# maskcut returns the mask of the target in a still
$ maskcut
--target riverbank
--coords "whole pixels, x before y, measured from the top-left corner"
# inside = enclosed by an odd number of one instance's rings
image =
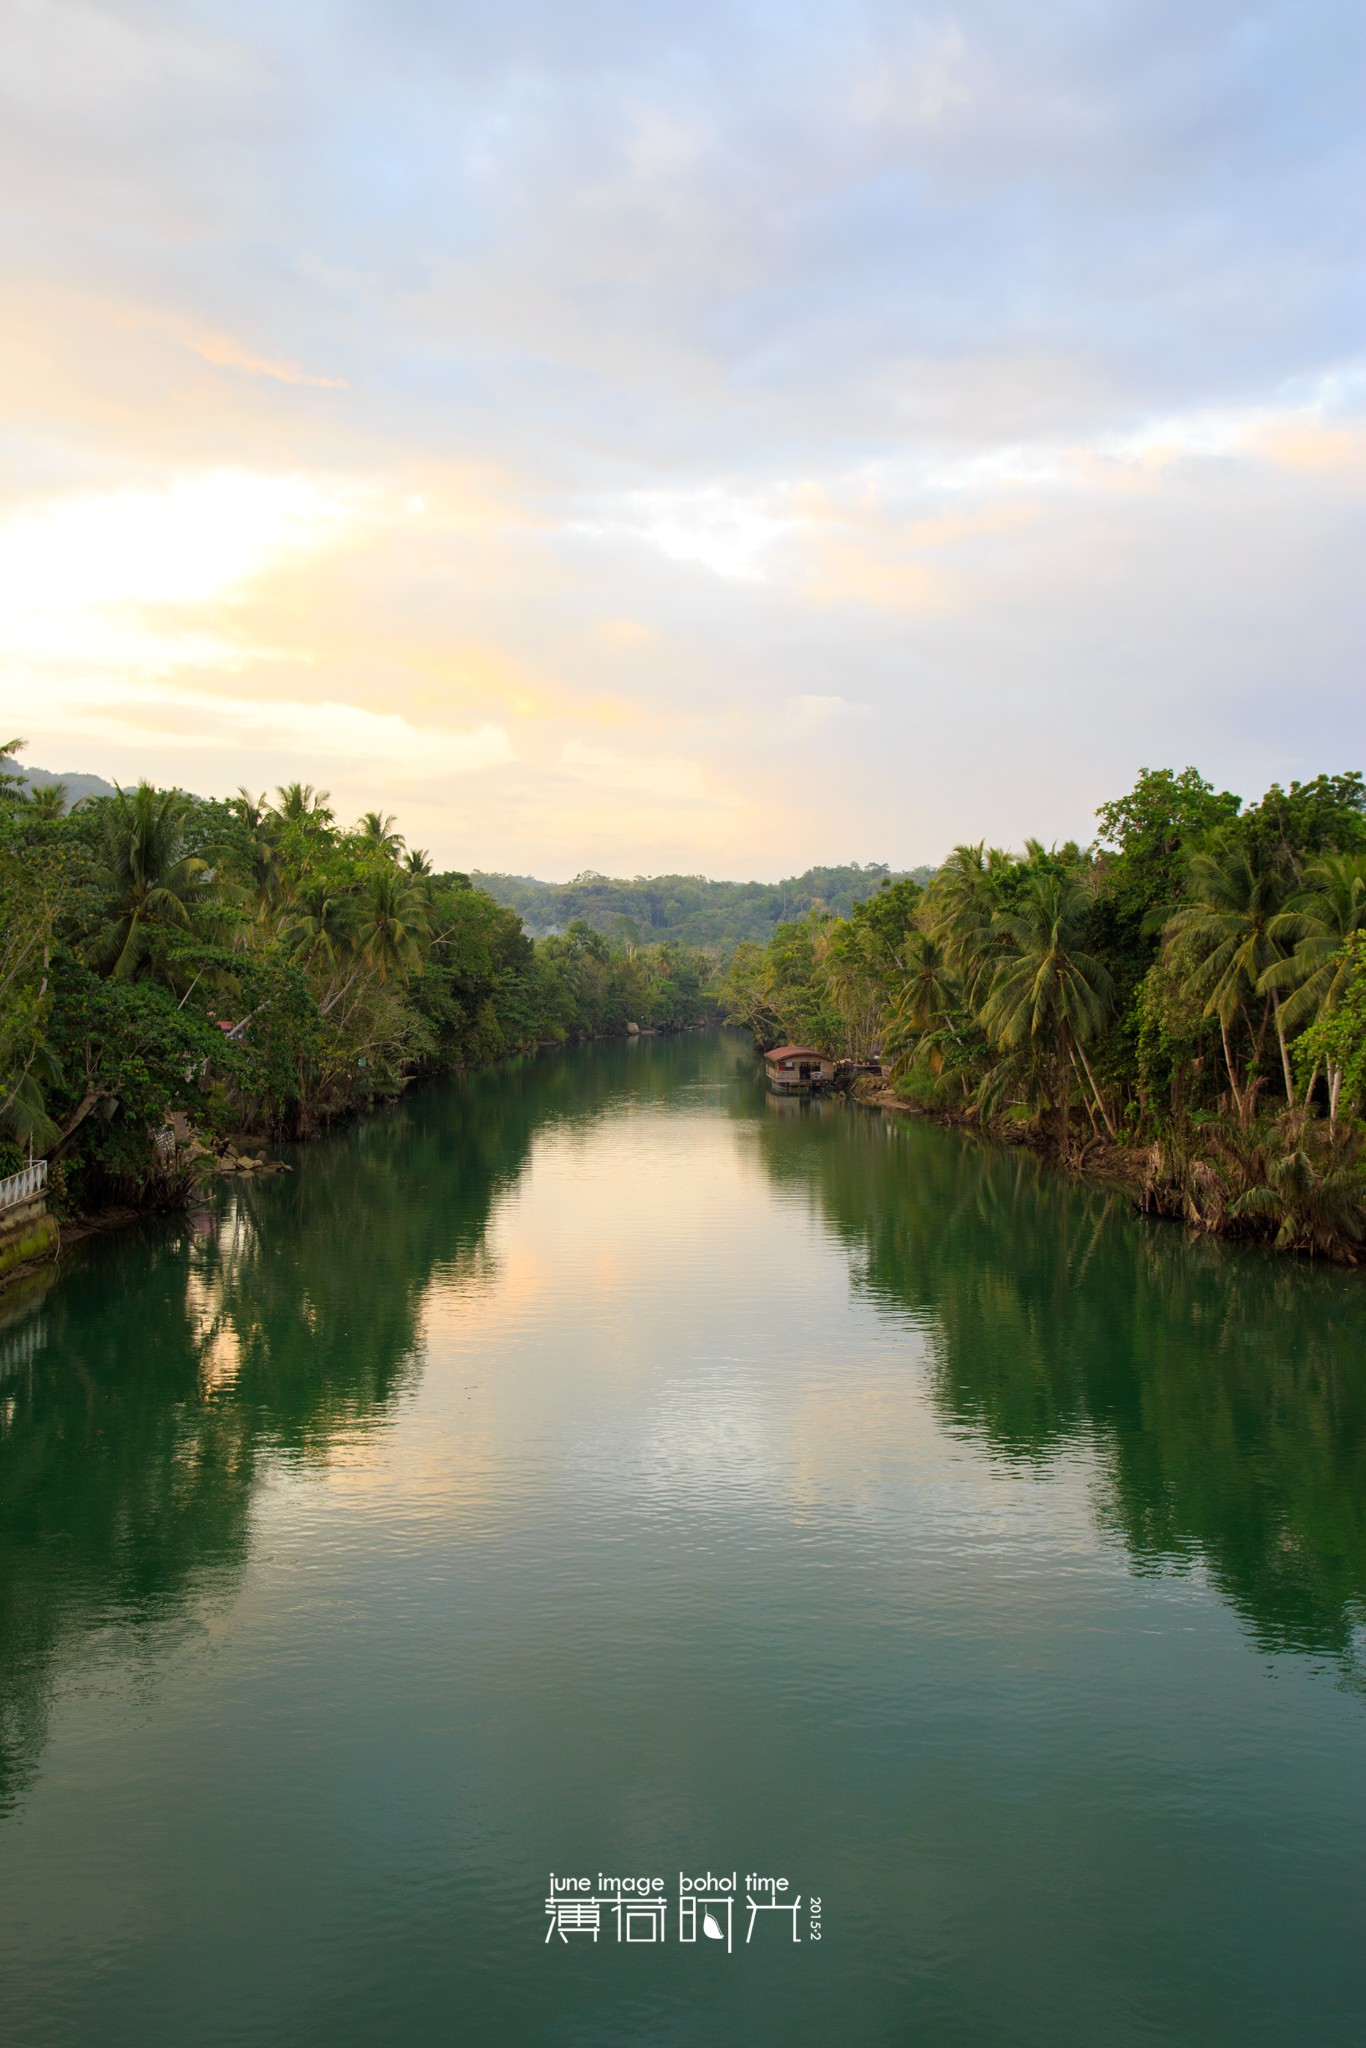
[[[281,1145],[310,1145],[367,1116],[413,1099],[427,1088],[460,1076],[491,1071],[580,1045],[615,1042],[626,1043],[694,1034],[708,1030],[708,1024],[640,1025],[631,1022],[623,1031],[599,1031],[523,1046],[490,1060],[461,1062],[439,1070],[428,1069],[408,1077],[408,1085],[388,1096],[374,1098],[290,1137],[241,1129],[214,1138],[196,1129],[186,1114],[175,1112],[161,1137],[156,1191],[142,1203],[114,1202],[84,1213],[65,1215],[48,1210],[42,1246],[27,1247],[23,1258],[0,1264],[0,1296],[8,1300],[20,1283],[57,1266],[64,1252],[91,1238],[110,1235],[155,1216],[183,1213],[219,1179],[257,1180],[297,1171],[293,1164],[274,1155]]]
[[[1152,1147],[1131,1147],[1094,1134],[1080,1142],[1073,1152],[1064,1158],[1052,1134],[1009,1119],[982,1120],[973,1114],[927,1109],[904,1098],[881,1076],[858,1075],[847,1092],[851,1098],[864,1106],[963,1129],[1006,1149],[1024,1147],[1070,1172],[1124,1184],[1129,1190],[1140,1190],[1147,1182]]]
[[[31,1152],[53,1165],[52,1212],[85,1221],[122,1206],[154,1212],[184,1203],[164,1134],[178,1120],[215,1149],[233,1132],[258,1145],[303,1138],[406,1092],[411,1079],[462,1071],[547,1044],[687,1026],[713,1017],[713,961],[673,942],[616,944],[579,923],[534,945],[516,916],[452,870],[436,874],[422,851],[410,852],[380,811],[347,829],[311,785],[279,790],[277,805],[242,793],[225,803],[141,785],[58,816],[0,788],[0,902],[20,976],[6,985],[6,1039],[0,1101],[16,1112],[0,1135],[0,1180]]]
[[[881,1075],[857,1075],[846,1092],[864,1107],[967,1130],[1000,1149],[1023,1147],[1073,1176],[1107,1184],[1124,1193],[1139,1215],[1179,1222],[1195,1234],[1221,1236],[1352,1267],[1362,1264],[1360,1199],[1355,1192],[1353,1140],[1347,1136],[1338,1155],[1324,1149],[1322,1127],[1306,1113],[1284,1115],[1277,1124],[1239,1125],[1215,1120],[1139,1144],[1125,1144],[1093,1132],[1064,1154],[1048,1125],[924,1108],[906,1099]]]

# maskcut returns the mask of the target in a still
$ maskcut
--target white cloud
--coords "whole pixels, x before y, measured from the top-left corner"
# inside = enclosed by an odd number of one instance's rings
[[[466,769],[457,822],[434,787],[430,831],[460,833],[459,864],[682,866],[790,868],[833,853],[918,861],[966,834],[1065,836],[1144,760],[1199,761],[1220,778],[1308,772],[1361,757],[1359,248],[1344,227],[1344,194],[1363,188],[1359,15],[1339,0],[1269,0],[1258,8],[1107,1],[1060,13],[965,0],[948,11],[818,0],[793,12],[702,4],[669,26],[638,5],[437,11],[398,0],[316,10],[44,0],[17,9],[0,88],[0,176],[9,195],[0,406],[5,727],[32,735],[35,760],[160,773],[204,790],[316,771],[372,801]],[[833,763],[848,730],[858,771]]]
[[[506,727],[491,720],[465,730],[421,724],[397,714],[379,712],[345,701],[236,697],[146,686],[133,696],[120,681],[108,679],[75,684],[60,703],[44,708],[41,729],[51,742],[96,747],[103,741],[125,749],[139,737],[147,747],[204,756],[255,748],[263,762],[281,758],[313,761],[324,774],[379,766],[390,783],[472,773],[514,761],[517,755]]]
[[[697,565],[726,580],[742,583],[763,581],[771,571],[773,552],[799,528],[801,520],[782,507],[786,493],[783,485],[745,492],[722,483],[681,491],[631,492],[609,502],[598,516],[573,521],[568,530],[598,539],[636,541],[679,563]]]

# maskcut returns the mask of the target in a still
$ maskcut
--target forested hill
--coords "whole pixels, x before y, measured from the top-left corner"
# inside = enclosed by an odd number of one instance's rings
[[[63,793],[63,809],[69,809],[83,798],[95,796],[111,796],[115,793],[113,784],[98,775],[83,771],[52,771],[33,766],[25,767],[12,755],[0,754],[0,777],[11,777],[20,787],[32,791],[60,785]]]
[[[776,926],[820,906],[847,918],[856,902],[868,899],[893,872],[883,863],[819,866],[777,883],[716,881],[695,874],[612,879],[588,870],[567,883],[551,883],[524,876],[475,872],[470,880],[500,904],[517,910],[533,937],[562,931],[577,918],[610,938],[653,943],[666,936],[687,945],[728,952],[743,939],[765,943]],[[928,881],[933,869],[914,870],[917,880]]]

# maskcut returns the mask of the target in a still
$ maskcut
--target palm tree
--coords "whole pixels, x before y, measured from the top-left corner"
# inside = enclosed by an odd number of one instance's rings
[[[0,1131],[18,1145],[45,1149],[53,1145],[61,1134],[48,1112],[42,1086],[44,1079],[50,1083],[60,1080],[60,1070],[45,1043],[38,1048],[30,1064],[17,1075],[0,1084]]]
[[[414,848],[407,852],[403,865],[408,873],[421,877],[431,877],[434,872],[430,855],[426,849]]]
[[[26,814],[30,817],[45,822],[57,820],[63,817],[66,811],[67,789],[65,784],[59,781],[39,787],[30,786],[25,807]]]
[[[329,806],[329,793],[298,781],[277,788],[276,814],[285,824],[295,824],[307,821],[323,824],[331,822],[333,814]]]
[[[105,808],[103,853],[107,891],[105,922],[90,945],[92,958],[116,979],[131,979],[143,964],[157,935],[189,927],[191,905],[204,899],[211,882],[207,863],[188,849],[186,834],[189,802],[178,791],[160,791],[144,782],[131,795],[120,787]]]
[[[349,953],[354,936],[355,919],[353,903],[347,897],[331,894],[325,883],[314,881],[301,890],[291,915],[281,927],[281,942],[298,964],[306,968],[322,968],[332,975]]]
[[[1270,861],[1221,835],[1208,850],[1192,854],[1187,865],[1184,904],[1164,926],[1169,942],[1187,941],[1198,962],[1184,983],[1186,993],[1204,999],[1204,1014],[1219,1021],[1226,1067],[1236,1107],[1242,1115],[1251,1098],[1240,1088],[1229,1032],[1246,1015],[1270,968],[1284,958],[1287,929],[1282,917],[1286,891],[1284,877]],[[1278,990],[1271,986],[1268,993],[1281,1053],[1287,1100],[1293,1104],[1293,1083]]]
[[[370,878],[362,905],[359,943],[364,957],[383,983],[419,971],[422,964],[421,942],[429,932],[427,895],[418,882],[394,868],[377,870]]]
[[[404,837],[393,829],[396,821],[393,815],[386,815],[373,811],[363,815],[358,833],[363,842],[391,860],[397,860],[405,845]]]
[[[46,1111],[43,1088],[61,1080],[57,1059],[47,1039],[50,964],[55,908],[40,890],[24,886],[16,896],[5,890],[5,916],[0,921],[0,1131],[19,1144],[50,1146],[59,1133]],[[9,866],[3,880],[18,880],[19,871]]]
[[[279,819],[268,805],[264,792],[254,797],[242,787],[228,805],[243,830],[245,844],[234,849],[246,867],[259,916],[266,917],[280,898],[282,883],[278,841]]]
[[[1288,990],[1281,1019],[1291,1031],[1336,1008],[1351,974],[1351,956],[1346,943],[1353,933],[1366,929],[1366,862],[1361,855],[1331,854],[1312,862],[1305,871],[1305,887],[1291,898],[1285,911],[1270,921],[1270,936],[1281,943],[1294,942],[1294,954],[1274,961],[1263,973],[1259,987],[1276,995]],[[1329,1125],[1336,1126],[1342,1078],[1340,1062],[1329,1065]]]
[[[1256,1217],[1278,1226],[1274,1242],[1277,1250],[1298,1249],[1354,1262],[1366,1231],[1366,1180],[1349,1159],[1331,1158],[1320,1171],[1303,1148],[1296,1147],[1270,1166],[1263,1185],[1253,1188],[1233,1202],[1229,1211],[1234,1217]]]
[[[962,996],[960,987],[948,964],[944,946],[927,932],[913,929],[906,938],[906,978],[892,1011],[884,1049],[893,1055],[893,1073],[901,1073],[913,1056],[920,1039],[944,1027],[953,1033],[952,1016]]]
[[[957,846],[936,875],[923,902],[927,931],[942,945],[947,966],[959,977],[969,1002],[975,1007],[984,993],[995,964],[998,942],[992,919],[1002,907],[1002,883],[1017,865],[1008,854],[980,843]]]
[[[822,930],[813,952],[818,974],[834,1015],[844,1027],[846,1057],[860,1057],[880,1035],[886,1007],[886,989],[871,932],[854,921],[838,921]],[[671,971],[660,956],[661,971],[667,976]]]
[[[1085,950],[1092,895],[1075,877],[1031,867],[1019,888],[1014,909],[998,911],[992,919],[991,931],[1002,953],[982,1008],[982,1023],[999,1048],[1010,1054],[1027,1049],[1051,1056],[1059,1093],[1060,1128],[1065,1146],[1069,1121],[1070,1075],[1079,1061],[1112,1139],[1116,1132],[1086,1056],[1085,1046],[1102,1028],[1114,987],[1105,964]]]
[[[26,792],[22,774],[18,772],[17,755],[28,745],[25,739],[17,737],[0,746],[0,808],[7,809],[24,801]]]

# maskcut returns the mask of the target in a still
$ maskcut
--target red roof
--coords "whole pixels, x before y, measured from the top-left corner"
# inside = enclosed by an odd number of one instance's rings
[[[764,1058],[769,1061],[787,1059],[797,1057],[820,1060],[826,1060],[827,1056],[812,1048],[793,1045],[784,1045],[765,1053]]]

